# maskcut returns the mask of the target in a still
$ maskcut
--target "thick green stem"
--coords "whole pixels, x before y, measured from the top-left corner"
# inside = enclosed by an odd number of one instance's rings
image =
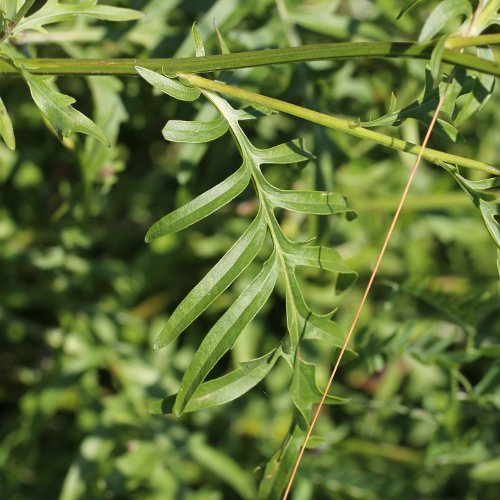
[[[162,71],[168,75],[174,75],[179,72],[192,73],[199,73],[277,64],[323,60],[340,60],[362,58],[407,58],[430,59],[434,43],[388,42],[347,42],[345,43],[324,44],[216,55],[211,56],[170,59],[116,59],[100,60],[78,59],[18,59],[18,64],[24,65],[32,74],[55,75],[110,75],[125,76],[136,75],[135,66],[141,66],[154,71]],[[500,77],[500,65],[469,54],[462,54],[446,48],[443,55],[444,62]],[[475,37],[474,45],[500,43],[500,34]],[[12,63],[0,59],[0,74],[17,75],[18,71]],[[451,42],[455,48],[469,45],[468,38],[453,38]]]
[[[250,102],[259,104],[295,116],[362,139],[367,139],[387,147],[416,155],[420,153],[421,147],[411,143],[361,127],[357,123],[322,113],[306,108],[222,83],[204,78],[198,75],[179,73],[178,76],[186,80],[196,87],[226,94]],[[500,175],[500,168],[485,163],[432,149],[426,147],[422,155],[427,160],[438,165],[446,164],[460,166],[485,172],[489,174]]]

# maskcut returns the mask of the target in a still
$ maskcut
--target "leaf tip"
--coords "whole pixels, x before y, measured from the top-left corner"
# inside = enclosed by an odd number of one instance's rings
[[[155,231],[153,230],[154,226],[147,231],[147,232],[144,239],[147,244],[151,243],[156,237]]]

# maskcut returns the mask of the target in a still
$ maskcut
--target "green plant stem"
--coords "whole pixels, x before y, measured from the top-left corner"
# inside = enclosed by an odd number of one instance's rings
[[[487,34],[475,36],[463,37],[451,37],[446,40],[445,47],[449,49],[464,48],[473,46],[477,46],[494,44],[498,44],[500,40],[500,34],[496,33],[494,34]]]
[[[359,126],[357,123],[322,113],[273,98],[238,88],[219,82],[207,79],[198,75],[179,73],[178,76],[186,80],[193,85],[200,88],[230,95],[236,98],[268,107],[286,113],[365,140],[370,140],[387,147],[416,155],[420,153],[421,147],[417,145]],[[422,155],[427,160],[438,165],[455,165],[473,169],[495,175],[500,175],[500,168],[485,163],[432,149],[426,147]]]
[[[277,64],[323,60],[340,60],[362,58],[407,58],[430,59],[434,47],[433,43],[391,42],[347,42],[341,43],[310,45],[295,47],[196,57],[169,59],[110,59],[104,60],[59,58],[55,59],[19,59],[18,64],[24,65],[32,74],[53,75],[110,75],[125,76],[136,75],[135,66],[140,66],[155,71],[162,71],[167,75],[174,75],[179,72],[192,73],[199,73]],[[463,54],[446,48],[442,58],[444,62],[500,77],[500,65],[469,54]],[[500,34],[474,37],[474,45],[482,45],[486,39],[490,44],[500,44]],[[0,59],[0,74],[15,75],[19,72],[12,63]],[[453,38],[456,49],[471,43],[465,38]]]
[[[8,23],[5,30],[0,37],[0,44],[4,42],[10,35],[13,30],[22,19],[27,13],[31,7],[32,7],[36,0],[26,0],[22,6],[16,14],[13,20]]]

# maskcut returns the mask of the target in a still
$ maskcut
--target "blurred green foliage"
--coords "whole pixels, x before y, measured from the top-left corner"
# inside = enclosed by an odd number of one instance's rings
[[[15,125],[16,152],[0,143],[0,497],[12,499],[145,498],[190,499],[254,498],[262,467],[279,447],[292,418],[288,368],[280,361],[262,384],[233,403],[176,418],[148,414],[149,403],[177,391],[183,374],[204,335],[259,268],[256,263],[169,347],[153,353],[151,346],[172,310],[243,232],[256,208],[254,194],[245,191],[237,200],[191,228],[144,245],[144,234],[155,220],[229,176],[240,159],[230,137],[224,136],[208,146],[167,143],[160,134],[167,119],[213,119],[212,109],[156,95],[140,78],[59,77],[59,89],[77,99],[77,108],[94,119],[115,145],[110,150],[92,137],[77,136],[61,143],[45,126],[21,80],[0,78],[0,93]],[[360,356],[342,365],[332,393],[350,400],[346,405],[325,408],[299,473],[293,498],[299,500],[329,498],[498,498],[500,487],[500,306],[495,246],[469,198],[445,171],[426,164],[419,172],[352,346]],[[51,27],[47,34],[29,32],[19,47],[28,55],[42,57],[180,57],[194,54],[190,28],[195,19],[208,53],[218,52],[213,18],[232,52],[329,41],[415,40],[435,2],[421,2],[396,21],[401,3],[393,0],[285,1],[140,0],[108,3],[141,10],[146,15],[137,21],[112,24],[81,18]],[[244,125],[254,145],[264,148],[300,136],[317,158],[297,167],[266,166],[266,177],[280,188],[330,189],[345,195],[359,216],[353,221],[284,212],[280,220],[287,236],[303,240],[317,235],[322,244],[334,246],[359,276],[357,283],[337,297],[329,277],[315,270],[303,270],[299,279],[309,303],[320,313],[338,307],[335,319],[343,326],[349,325],[414,158],[283,115],[270,115]],[[416,101],[425,86],[425,62],[405,60],[361,60],[262,67],[235,71],[230,83],[322,111],[368,121],[387,114],[394,93],[402,107]],[[461,124],[456,144],[445,135],[434,135],[431,147],[497,165],[500,148],[500,95],[495,91],[486,107]],[[283,293],[275,293],[213,375],[220,375],[244,361],[268,352],[282,337],[285,327]],[[418,143],[426,128],[410,118],[397,129],[387,125],[385,131]],[[320,365],[319,386],[325,385],[333,353],[312,348],[306,355]],[[468,180],[481,181],[484,174],[470,171]]]

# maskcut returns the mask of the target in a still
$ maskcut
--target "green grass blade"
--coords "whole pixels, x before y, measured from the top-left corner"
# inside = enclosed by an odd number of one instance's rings
[[[169,344],[197,318],[237,277],[253,260],[262,246],[268,228],[260,211],[257,216],[247,230],[222,258],[190,292],[173,312],[155,343],[154,348],[159,349]]]
[[[244,164],[234,173],[225,180],[183,206],[168,214],[154,224],[149,230],[146,235],[145,241],[150,242],[159,237],[181,230],[206,217],[221,207],[228,203],[244,190],[250,179],[250,173]]]
[[[267,301],[275,285],[279,270],[276,254],[274,252],[266,262],[261,271],[211,329],[205,337],[185,373],[181,383],[174,407],[174,413],[178,416],[184,412],[186,405],[206,376],[221,357],[232,348],[238,337],[248,323],[252,320]]]

